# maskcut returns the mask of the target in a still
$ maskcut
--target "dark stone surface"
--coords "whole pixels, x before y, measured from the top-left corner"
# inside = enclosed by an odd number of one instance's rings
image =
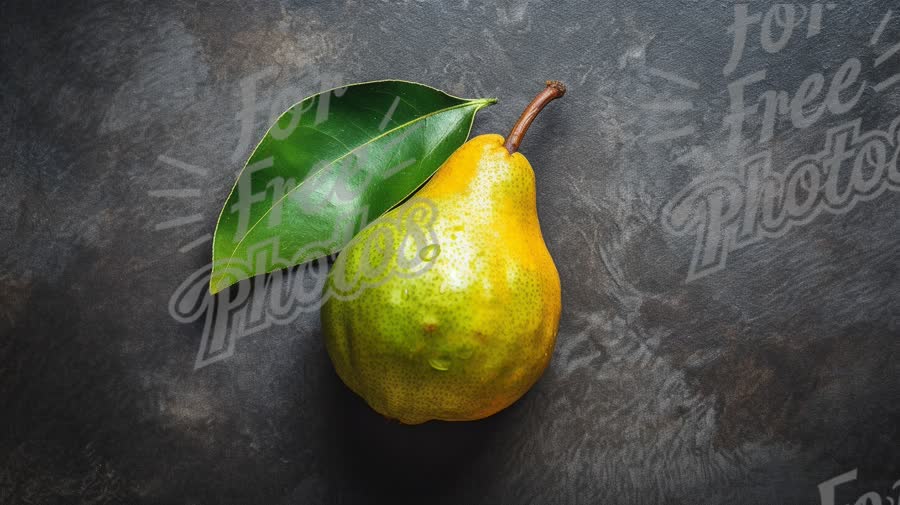
[[[791,160],[823,150],[829,130],[861,117],[862,131],[886,131],[900,112],[900,84],[875,89],[900,68],[900,53],[879,58],[900,40],[900,6],[896,2],[850,1],[822,9],[821,33],[810,27],[812,8],[783,49],[761,47],[759,24],[751,25],[743,59],[726,77],[736,8],[725,2],[645,0],[625,3],[521,1],[490,4],[471,0],[455,6],[433,1],[373,2],[17,2],[3,7],[0,143],[0,241],[4,249],[0,290],[0,503],[468,503],[820,503],[818,484],[857,468],[857,479],[838,487],[836,503],[851,503],[868,491],[896,501],[900,476],[900,276],[900,196],[895,185],[851,207],[847,202],[790,228],[775,226],[756,243],[734,248],[720,270],[688,280],[697,236],[665,227],[692,208],[682,196],[693,180],[715,183],[717,173],[737,175],[742,162],[758,152],[771,151],[775,172],[784,172]],[[462,96],[497,96],[502,101],[478,115],[473,133],[505,132],[545,78],[561,79],[570,86],[566,98],[551,105],[528,134],[522,149],[535,167],[544,236],[561,272],[564,308],[553,364],[540,382],[516,405],[482,422],[406,427],[381,419],[339,382],[323,349],[317,311],[234,340],[218,362],[194,369],[204,324],[180,324],[169,314],[169,300],[182,281],[209,262],[208,246],[179,250],[210,231],[249,146],[241,147],[242,88],[255,74],[260,105],[246,139],[255,143],[275,113],[297,99],[337,84],[394,77],[424,82]],[[770,140],[758,142],[761,114],[746,119],[746,142],[729,148],[729,82],[766,68],[766,80],[748,88],[747,103],[755,103],[768,88],[797,92],[806,77],[821,71],[827,85],[847,58],[858,58],[867,87],[853,108],[799,129],[781,115]],[[156,198],[152,190],[195,187],[192,198]],[[158,231],[155,225],[196,213],[199,221]],[[731,191],[725,204],[738,206],[750,193],[745,188]],[[688,126],[694,133],[664,141],[657,136]],[[172,166],[168,158],[205,169],[202,173]],[[749,13],[765,13],[771,5],[755,2]],[[895,152],[897,135],[884,141]]]

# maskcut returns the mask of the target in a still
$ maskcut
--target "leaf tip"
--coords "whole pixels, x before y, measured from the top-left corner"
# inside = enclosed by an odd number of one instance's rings
[[[220,275],[215,276],[210,278],[208,291],[211,295],[215,295],[223,290],[223,289],[227,288],[230,284],[224,276]]]

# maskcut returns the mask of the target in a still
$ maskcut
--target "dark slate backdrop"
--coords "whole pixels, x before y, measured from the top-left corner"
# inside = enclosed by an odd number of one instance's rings
[[[900,68],[900,4],[865,1],[794,5],[796,27],[781,48],[778,38],[790,21],[790,9],[754,1],[742,58],[727,76],[736,7],[728,2],[649,0],[626,2],[521,1],[444,3],[426,0],[394,2],[70,2],[6,2],[3,7],[0,148],[3,266],[0,276],[0,503],[100,503],[273,504],[340,503],[563,503],[692,504],[823,503],[818,484],[843,475],[834,503],[897,501],[900,472],[900,325],[898,259],[900,248],[900,197],[895,186],[829,212],[812,209],[808,222],[753,231],[741,243],[727,237],[751,196],[740,168],[758,152],[771,152],[773,172],[784,173],[792,160],[824,150],[830,130],[861,118],[861,133],[878,130],[892,154],[898,143],[887,131],[900,112],[900,84],[890,79]],[[541,381],[513,407],[483,422],[402,426],[375,415],[339,382],[324,352],[316,310],[239,338],[210,343],[216,362],[195,367],[204,332],[203,319],[185,325],[170,314],[169,301],[182,281],[210,261],[208,234],[240,165],[275,113],[301,97],[344,83],[387,78],[420,81],[465,97],[496,96],[502,101],[478,115],[473,133],[506,132],[527,101],[551,78],[566,81],[570,92],[543,113],[522,146],[536,170],[540,219],[562,279],[564,308],[554,360]],[[856,58],[862,73],[839,97],[847,103],[863,79],[867,86],[850,111],[827,111],[804,128],[779,113],[771,138],[760,142],[765,90],[785,90],[793,98],[805,79],[821,72],[826,88],[800,113],[811,114],[845,60]],[[733,83],[764,68],[765,79],[747,86],[745,102],[760,109],[744,119],[744,142],[728,145]],[[698,239],[709,242],[712,262],[688,276]],[[710,230],[677,229],[679,220],[705,218]],[[174,199],[153,192],[164,189],[192,189]],[[716,221],[716,202],[722,203],[726,223]]]

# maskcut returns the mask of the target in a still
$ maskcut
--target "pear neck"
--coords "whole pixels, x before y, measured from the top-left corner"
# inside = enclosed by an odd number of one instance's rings
[[[563,96],[566,91],[566,87],[559,81],[546,81],[546,88],[539,93],[527,106],[507,137],[504,146],[510,154],[517,152],[523,138],[529,127],[543,108],[550,102]]]

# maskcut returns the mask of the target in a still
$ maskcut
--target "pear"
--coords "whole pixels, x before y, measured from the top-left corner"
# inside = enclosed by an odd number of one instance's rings
[[[411,425],[433,420],[458,421],[481,419],[510,406],[535,384],[550,362],[561,311],[561,293],[558,272],[543,239],[537,214],[534,170],[517,148],[533,119],[546,104],[564,94],[565,86],[554,80],[529,104],[507,138],[494,134],[475,136],[453,153],[414,197],[378,218],[357,235],[338,256],[326,282],[321,317],[327,351],[341,380],[380,414]]]

